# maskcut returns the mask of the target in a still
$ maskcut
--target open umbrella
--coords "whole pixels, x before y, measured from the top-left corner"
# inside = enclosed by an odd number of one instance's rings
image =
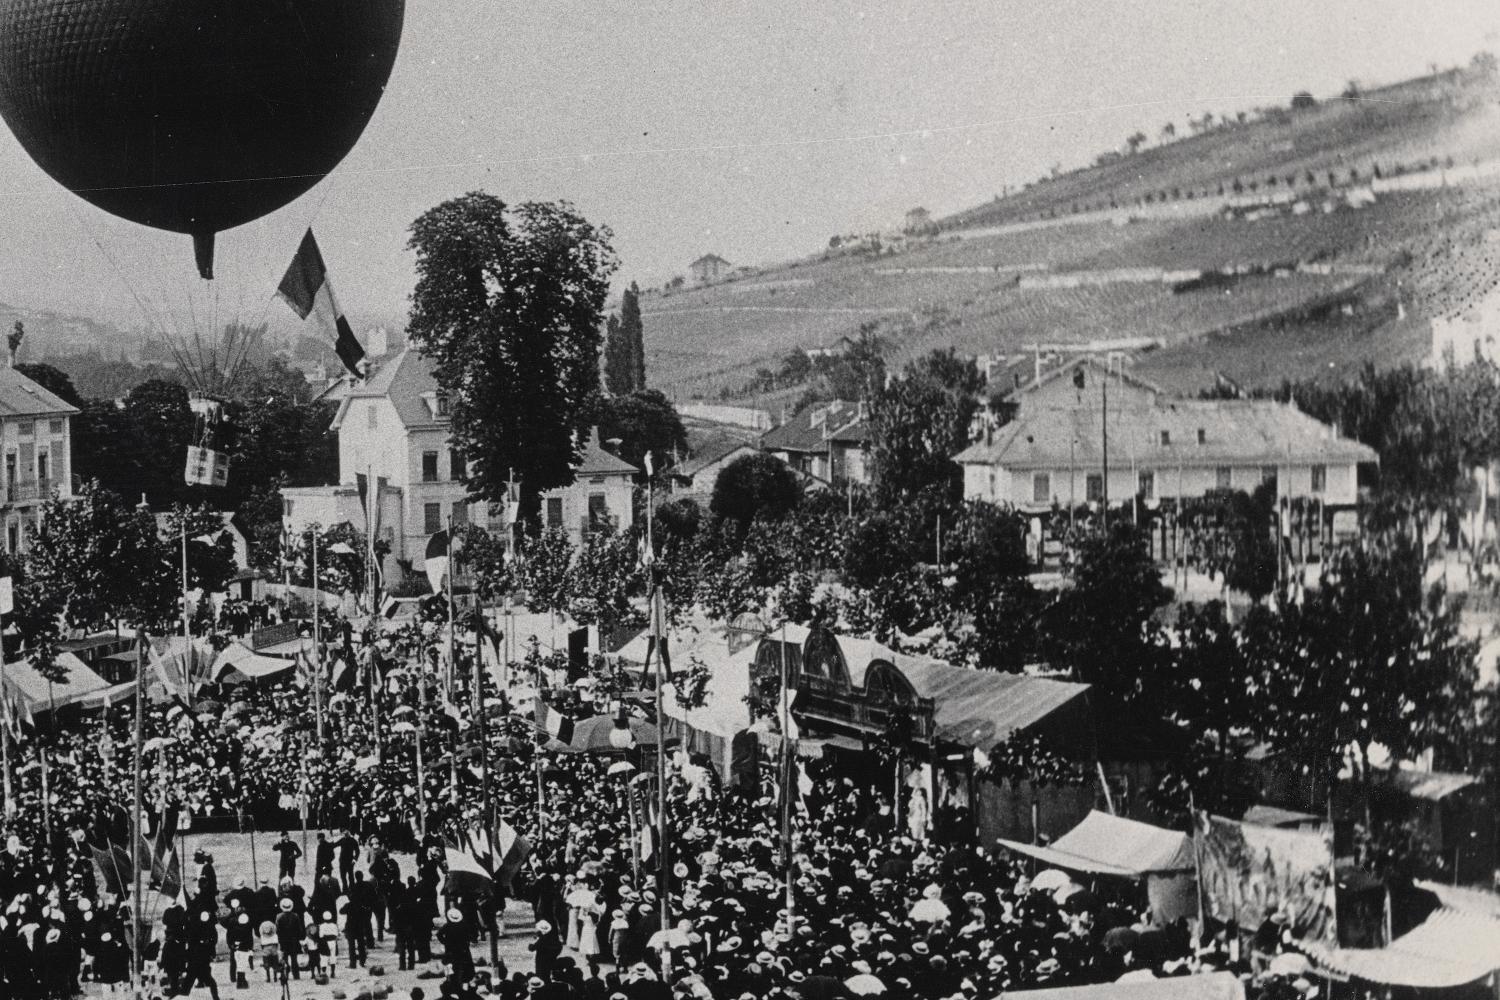
[[[844,986],[850,993],[860,996],[868,996],[883,995],[888,991],[884,982],[872,974],[860,973],[844,981]]]
[[[636,766],[628,761],[619,761],[610,765],[607,772],[611,776],[628,774],[636,770]]]
[[[1069,884],[1072,880],[1066,873],[1058,869],[1052,868],[1040,872],[1031,882],[1032,889],[1049,892],[1054,892],[1058,889]]]
[[[611,715],[599,715],[576,723],[568,747],[569,752],[609,753],[622,751],[635,746],[655,746],[659,738],[657,726],[631,716],[617,723],[616,717]],[[629,739],[614,734],[617,727],[622,730],[628,729]]]
[[[416,727],[412,723],[405,721],[396,722],[392,727],[392,732],[397,733],[411,733],[416,731]]]
[[[1308,958],[1301,954],[1293,952],[1287,952],[1274,957],[1269,964],[1268,972],[1273,975],[1297,976],[1309,972],[1311,968],[1311,964]]]

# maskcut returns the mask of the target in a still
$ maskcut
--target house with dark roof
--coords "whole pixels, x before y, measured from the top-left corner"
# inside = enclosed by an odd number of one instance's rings
[[[1274,483],[1277,498],[1317,498],[1329,511],[1354,506],[1358,496],[1358,466],[1379,462],[1375,451],[1288,405],[1268,400],[1213,400],[1176,398],[1129,372],[1087,357],[1046,372],[1014,394],[1016,418],[997,429],[985,428],[979,440],[954,457],[964,470],[965,496],[1039,513],[1055,506],[1126,502],[1134,496],[1148,504],[1230,490],[1252,491],[1264,482]]]
[[[870,482],[868,451],[870,436],[867,413],[863,404],[845,400],[835,400],[805,408],[761,437],[761,448],[781,459],[798,472],[826,484],[852,482],[866,484]]]
[[[635,466],[602,448],[596,428],[584,446],[581,460],[574,470],[575,479],[571,485],[542,493],[542,518],[546,528],[564,530],[575,545],[581,544],[587,535],[603,530],[624,531],[633,527],[635,476],[641,471]]]
[[[675,489],[680,495],[704,498],[711,498],[719,473],[735,460],[760,451],[755,445],[736,438],[722,438],[700,448],[690,457],[671,469]]]
[[[14,555],[25,551],[42,503],[53,496],[66,499],[74,494],[71,457],[71,417],[80,411],[7,364],[0,368],[0,445],[4,451],[4,493],[0,500],[0,515],[3,519],[5,551]]]
[[[711,253],[703,256],[692,262],[689,266],[689,272],[691,276],[691,283],[696,286],[708,285],[727,278],[733,272],[733,266],[726,260],[716,254]]]

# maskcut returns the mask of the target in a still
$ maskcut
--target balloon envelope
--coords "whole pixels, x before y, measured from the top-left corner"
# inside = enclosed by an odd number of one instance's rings
[[[200,271],[211,277],[213,233],[249,222],[286,205],[316,184],[352,149],[377,107],[398,52],[405,0],[242,0],[214,3],[184,0],[0,0],[0,114],[38,165],[59,183],[104,210],[136,223],[195,236]]]

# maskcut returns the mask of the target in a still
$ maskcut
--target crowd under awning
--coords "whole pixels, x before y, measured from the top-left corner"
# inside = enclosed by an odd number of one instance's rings
[[[1048,988],[1019,991],[1008,991],[995,1000],[1014,997],[1026,1000],[1244,1000],[1245,994],[1243,982],[1232,973],[1217,972],[1203,974],[1083,986]]]
[[[1080,823],[1048,847],[1001,839],[1000,843],[1008,849],[1065,870],[1089,874],[1138,878],[1155,874],[1168,874],[1194,871],[1192,839],[1186,834],[1095,810],[1089,813]]]

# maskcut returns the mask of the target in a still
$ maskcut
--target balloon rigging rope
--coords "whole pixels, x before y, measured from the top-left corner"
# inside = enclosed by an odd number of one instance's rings
[[[144,301],[133,283],[127,276],[115,258],[104,245],[77,207],[69,200],[69,207],[86,235],[92,240],[134,300],[143,317],[150,328],[155,329],[164,339],[167,335],[164,325]]]

